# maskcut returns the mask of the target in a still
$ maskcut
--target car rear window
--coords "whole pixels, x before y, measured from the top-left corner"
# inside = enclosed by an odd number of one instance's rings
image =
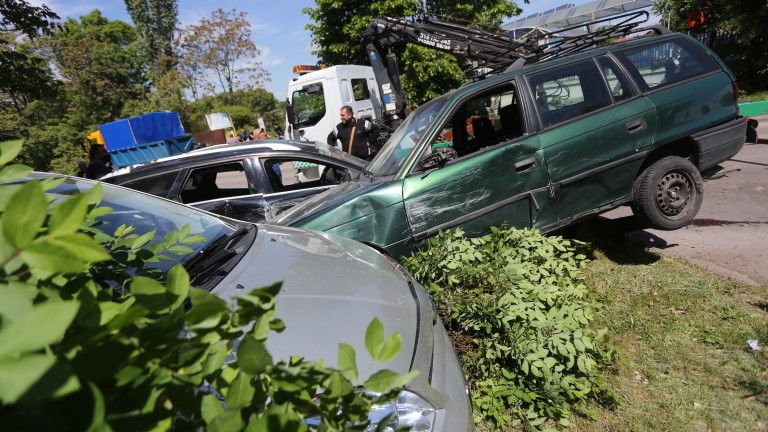
[[[165,198],[168,198],[168,195],[178,175],[178,171],[173,171],[159,174],[117,183],[125,187],[136,190],[141,191]]]
[[[531,74],[528,79],[536,102],[543,126],[546,127],[567,121],[611,104],[612,100],[606,84],[599,70],[593,60],[589,59]]]
[[[616,55],[629,70],[634,72],[637,82],[647,90],[664,87],[708,73],[719,70],[717,63],[704,51],[688,40],[680,38],[670,40],[666,40],[617,51]]]

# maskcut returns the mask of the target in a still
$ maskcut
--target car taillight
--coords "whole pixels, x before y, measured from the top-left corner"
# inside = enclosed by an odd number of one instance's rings
[[[734,95],[734,100],[737,110],[737,115],[740,115],[740,110],[738,102],[739,94],[739,89],[737,81],[733,81],[732,84]]]

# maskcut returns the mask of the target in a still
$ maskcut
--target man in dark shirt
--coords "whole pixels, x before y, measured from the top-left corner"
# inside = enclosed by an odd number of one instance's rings
[[[244,141],[248,141],[254,139],[254,138],[251,134],[247,132],[245,128],[243,128],[242,127],[241,132],[238,137],[239,141],[243,142]]]
[[[90,148],[90,159],[91,161],[85,172],[85,178],[96,180],[111,172],[112,172],[111,159],[111,155],[104,145],[96,144]]]
[[[341,143],[341,147],[343,151],[363,159],[370,159],[371,155],[371,150],[368,142],[375,139],[378,131],[374,124],[367,120],[361,119],[355,119],[351,106],[343,106],[340,111],[341,121],[328,136],[327,141],[328,145],[335,146],[337,138]]]

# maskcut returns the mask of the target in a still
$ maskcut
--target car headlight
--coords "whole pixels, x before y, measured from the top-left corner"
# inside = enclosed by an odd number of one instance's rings
[[[369,414],[369,419],[371,423],[366,430],[373,431],[377,429],[382,421],[389,420],[388,424],[382,430],[386,432],[401,431],[432,431],[434,425],[436,414],[435,408],[428,402],[418,395],[407,390],[400,391],[395,400],[379,404],[375,402]]]
[[[384,432],[405,431],[413,432],[432,431],[436,416],[436,410],[431,404],[416,394],[407,390],[401,390],[393,402],[374,403],[368,417],[370,423],[365,431],[376,431],[380,426],[382,422],[387,421],[386,425],[380,430]],[[321,419],[316,415],[302,420],[312,428],[319,428]],[[364,392],[375,399],[379,397],[379,393]]]

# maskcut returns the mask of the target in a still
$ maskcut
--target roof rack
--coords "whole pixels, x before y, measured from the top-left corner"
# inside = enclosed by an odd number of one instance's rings
[[[548,32],[542,32],[536,36],[516,41],[516,46],[510,46],[510,50],[518,51],[518,58],[510,64],[494,68],[488,74],[517,70],[528,64],[542,61],[594,47],[611,39],[625,37],[634,33],[653,32],[657,34],[667,34],[672,32],[661,25],[655,25],[640,27],[640,25],[648,21],[649,15],[647,11],[637,11],[609,17]],[[592,27],[610,21],[621,20],[608,26],[576,35],[567,35],[568,31]]]

